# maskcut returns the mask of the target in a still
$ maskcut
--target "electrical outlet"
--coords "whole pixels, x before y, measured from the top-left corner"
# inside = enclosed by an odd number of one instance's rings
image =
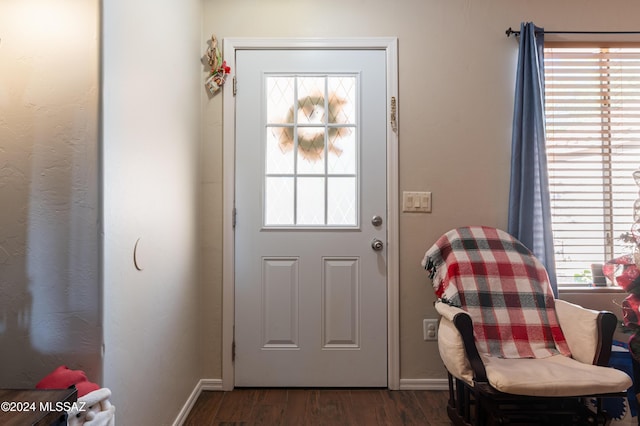
[[[438,330],[438,319],[423,319],[423,336],[425,341],[433,341],[437,340]]]

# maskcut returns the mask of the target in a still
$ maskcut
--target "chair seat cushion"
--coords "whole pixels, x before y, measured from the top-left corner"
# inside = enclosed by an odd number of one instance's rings
[[[621,392],[626,391],[633,383],[628,375],[617,369],[586,364],[565,356],[557,355],[540,359],[508,359],[485,356],[483,358],[489,383],[496,389],[502,392],[520,395],[535,396],[575,396]]]

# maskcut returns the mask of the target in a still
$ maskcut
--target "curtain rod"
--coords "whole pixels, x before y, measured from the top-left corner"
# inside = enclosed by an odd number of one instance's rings
[[[543,31],[544,34],[640,34],[640,31]],[[520,31],[514,30],[510,27],[505,31],[507,38],[514,34],[517,38],[520,34]]]

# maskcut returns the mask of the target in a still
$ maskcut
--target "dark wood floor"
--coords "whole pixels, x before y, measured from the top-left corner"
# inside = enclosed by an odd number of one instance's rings
[[[447,426],[451,424],[446,414],[447,392],[439,391],[392,391],[381,389],[236,389],[230,392],[206,391],[201,394],[184,423],[185,426],[238,425],[384,425],[390,426],[401,425]]]

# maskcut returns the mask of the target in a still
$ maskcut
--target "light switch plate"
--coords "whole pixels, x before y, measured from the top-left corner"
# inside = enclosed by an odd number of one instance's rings
[[[432,206],[432,201],[431,192],[404,191],[403,194],[403,212],[418,212],[427,213],[431,212]]]

